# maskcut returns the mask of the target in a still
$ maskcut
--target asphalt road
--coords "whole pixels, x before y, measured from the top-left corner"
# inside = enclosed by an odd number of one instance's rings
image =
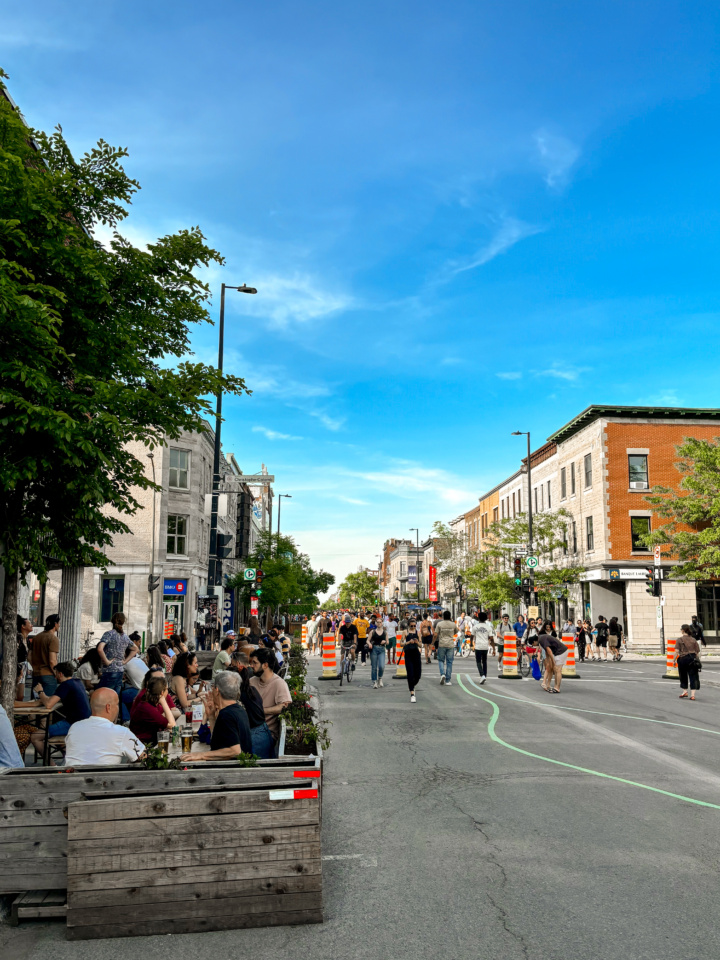
[[[580,680],[564,681],[561,696],[548,696],[535,681],[491,681],[478,688],[474,660],[456,661],[452,687],[439,686],[436,664],[426,668],[415,705],[410,703],[406,683],[387,678],[383,690],[371,689],[368,667],[360,667],[350,687],[318,683],[325,716],[333,721],[333,741],[325,767],[324,842],[324,863],[325,923],[308,927],[274,928],[160,938],[66,944],[62,923],[38,923],[0,930],[2,960],[79,960],[122,956],[126,960],[170,952],[200,960],[242,956],[323,960],[485,960],[645,960],[718,958],[720,942],[716,927],[718,861],[720,849],[720,666],[706,666],[697,703],[678,700],[678,683],[660,679],[665,668],[659,663],[584,664]]]

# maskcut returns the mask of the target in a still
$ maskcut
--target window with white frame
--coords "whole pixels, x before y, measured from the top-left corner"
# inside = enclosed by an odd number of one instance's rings
[[[184,489],[188,489],[189,459],[189,451],[171,448],[169,452],[170,467],[169,468],[169,485],[171,488]]]
[[[167,554],[185,556],[187,543],[187,517],[179,515],[168,515],[167,528]]]
[[[593,517],[586,517],[586,550],[590,551],[594,550],[594,526]]]
[[[584,488],[589,490],[592,486],[592,454],[587,454],[584,458]]]
[[[564,466],[561,470],[560,474],[561,490],[560,494],[561,500],[566,499],[567,495],[567,480],[566,469]]]

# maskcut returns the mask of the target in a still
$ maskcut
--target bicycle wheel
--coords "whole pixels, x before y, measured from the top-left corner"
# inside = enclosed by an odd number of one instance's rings
[[[529,677],[531,669],[530,657],[524,649],[518,659],[519,670],[522,677]]]
[[[350,683],[352,679],[352,662],[349,658],[346,663],[346,672],[347,682]]]
[[[343,682],[343,677],[345,669],[344,663],[342,662],[341,661],[340,680],[340,686],[342,686]]]
[[[461,651],[461,657],[466,659],[469,655],[471,651],[470,650],[469,644],[464,644]]]

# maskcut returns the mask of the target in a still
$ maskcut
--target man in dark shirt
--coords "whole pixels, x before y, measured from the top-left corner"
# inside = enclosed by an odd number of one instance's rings
[[[607,654],[609,630],[609,626],[604,616],[599,616],[598,623],[594,626],[597,632],[596,643],[598,651],[598,658],[607,661]]]
[[[704,635],[704,629],[703,625],[698,619],[697,615],[693,615],[691,619],[691,623],[690,625],[692,634],[696,640],[704,646],[706,646],[706,641]]]
[[[241,752],[252,753],[252,742],[248,718],[245,708],[238,703],[241,681],[239,674],[234,671],[224,670],[215,677],[213,691],[204,699],[207,718],[211,731],[211,751],[202,753],[184,753],[181,758],[182,762],[213,760],[235,759]]]
[[[566,663],[568,657],[569,649],[562,641],[550,634],[543,633],[533,638],[536,649],[542,648],[545,654],[545,677],[541,684],[549,693],[560,693],[562,670]],[[554,676],[555,682],[555,688],[551,684]]]
[[[48,733],[49,737],[65,736],[73,723],[91,717],[91,709],[88,695],[82,680],[73,678],[74,666],[71,662],[64,662],[57,665],[54,672],[58,684],[54,694],[48,697],[43,690],[43,686],[39,683],[34,688],[38,698],[44,707],[52,708],[61,703],[63,716],[57,718],[50,726]],[[37,752],[42,753],[44,746],[44,731],[39,730],[31,735],[31,741]]]
[[[359,635],[357,626],[352,622],[352,618],[350,614],[345,614],[343,622],[338,631],[341,650],[341,656],[340,658],[341,664],[345,657],[345,651],[349,649],[353,665],[353,670],[357,644]]]

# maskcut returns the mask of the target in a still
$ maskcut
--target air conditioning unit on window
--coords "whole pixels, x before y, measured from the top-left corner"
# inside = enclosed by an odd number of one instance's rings
[[[630,489],[648,489],[648,484],[644,481],[630,481]]]

